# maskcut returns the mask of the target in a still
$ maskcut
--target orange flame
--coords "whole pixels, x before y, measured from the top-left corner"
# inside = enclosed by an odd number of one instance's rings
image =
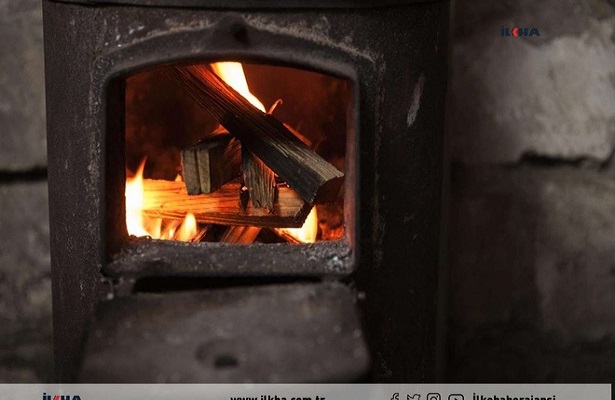
[[[184,220],[184,221],[180,227],[177,236],[177,240],[182,241],[190,241],[197,233],[197,223],[194,214],[188,212]]]
[[[214,72],[224,81],[243,96],[247,100],[261,111],[265,112],[265,108],[258,98],[257,98],[250,92],[243,68],[241,63],[235,62],[218,62],[211,64],[211,66]]]
[[[125,194],[126,198],[126,223],[129,234],[137,236],[149,236],[153,238],[159,238],[161,233],[162,218],[151,218],[144,215],[143,210],[144,199],[143,178],[143,172],[146,160],[144,159],[140,164],[132,178],[127,177],[126,182]]]
[[[190,213],[186,215],[183,223],[174,220],[166,222],[164,230],[162,229],[163,225],[163,218],[148,217],[143,211],[143,206],[146,200],[144,194],[143,175],[146,159],[143,159],[133,177],[127,177],[125,190],[126,204],[126,222],[128,233],[135,236],[148,236],[154,239],[172,239],[177,236],[176,240],[185,241],[190,241],[197,233],[197,223],[194,215]],[[174,234],[179,226],[177,235]]]
[[[316,209],[316,207],[313,207],[303,224],[301,228],[281,228],[280,231],[287,234],[302,243],[314,243],[316,240],[318,232],[318,219]]]

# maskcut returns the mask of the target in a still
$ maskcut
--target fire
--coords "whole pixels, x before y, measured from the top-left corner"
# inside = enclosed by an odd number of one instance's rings
[[[250,92],[246,78],[241,63],[235,62],[218,62],[211,65],[214,72],[229,85],[238,92],[252,104],[264,113],[266,109],[259,99]],[[318,220],[315,206],[309,214],[301,228],[285,228],[280,230],[302,243],[312,243],[316,241],[318,230]]]
[[[143,211],[143,205],[146,200],[144,196],[143,175],[146,159],[143,159],[133,177],[127,177],[125,190],[126,204],[126,222],[128,233],[135,236],[148,236],[155,239],[174,239],[182,241],[190,241],[197,235],[198,231],[196,220],[194,214],[188,213],[182,223],[178,221],[164,221],[160,218],[155,218],[147,216]],[[179,225],[179,230],[176,236],[175,233]],[[163,230],[163,221],[165,226]]]
[[[182,224],[179,229],[178,235],[177,236],[177,240],[182,241],[191,241],[192,239],[198,232],[196,219],[193,213],[187,213],[183,223]]]
[[[199,228],[194,214],[188,212],[183,221],[150,217],[144,213],[144,205],[148,200],[144,191],[143,175],[146,159],[141,162],[133,177],[127,177],[125,190],[126,202],[126,222],[128,233],[135,236],[148,236],[154,239],[189,241],[195,240],[203,231],[199,232]],[[261,111],[266,112],[263,104],[250,91],[244,72],[242,64],[235,62],[219,62],[210,65],[215,73]],[[274,229],[278,234],[292,242],[312,243],[316,241],[318,230],[318,220],[315,206],[309,214],[301,228],[290,228]],[[179,174],[175,181],[182,181]],[[260,228],[254,228],[257,235]],[[279,100],[271,110],[279,103]]]
[[[279,230],[286,234],[287,234],[298,241],[302,243],[314,243],[316,240],[318,232],[318,219],[317,214],[316,207],[313,207],[303,224],[301,228],[282,228]]]
[[[241,63],[235,62],[219,62],[211,64],[211,66],[214,72],[224,81],[239,93],[253,105],[265,113],[265,108],[258,98],[250,92],[246,78]]]
[[[143,173],[146,160],[144,159],[140,164],[132,178],[127,177],[126,182],[125,194],[126,198],[126,223],[129,234],[137,236],[149,236],[153,238],[159,238],[161,233],[162,218],[149,218],[143,214],[144,195],[143,182]]]

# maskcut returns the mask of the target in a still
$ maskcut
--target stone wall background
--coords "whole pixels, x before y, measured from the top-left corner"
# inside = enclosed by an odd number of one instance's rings
[[[615,374],[615,163],[615,2],[606,0],[454,0],[449,122],[452,159],[448,265],[449,269],[446,379],[453,382],[558,381],[610,381]],[[52,381],[51,306],[47,202],[41,10],[40,0],[0,0],[0,125],[0,382]],[[538,27],[540,38],[500,38],[499,28],[517,26]]]
[[[47,382],[53,379],[51,335],[51,296],[46,167],[46,152],[42,16],[40,0],[0,0],[0,91],[0,382]]]
[[[450,190],[449,259],[448,359],[446,379],[455,382],[611,382],[615,376],[615,61],[615,2],[604,0],[502,0],[455,0],[452,35],[452,74],[450,82],[449,138],[452,155]],[[500,27],[538,27],[541,36],[524,38],[500,37]]]

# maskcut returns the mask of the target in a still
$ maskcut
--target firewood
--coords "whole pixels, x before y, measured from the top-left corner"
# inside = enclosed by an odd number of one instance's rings
[[[271,115],[263,113],[251,104],[236,91],[203,65],[197,66],[176,67],[172,75],[180,86],[204,109],[241,141],[242,146],[246,146],[305,200],[311,204],[335,201],[345,175],[309,148],[289,131],[281,122]]]
[[[208,224],[233,225],[267,227],[301,227],[310,211],[310,206],[295,192],[284,184],[277,184],[277,197],[271,214],[267,210],[255,208],[251,203],[243,210],[239,203],[241,183],[237,180],[230,181],[212,194],[188,195],[184,183],[172,181],[144,179],[144,202],[143,209],[146,215],[154,217],[183,220],[188,212],[194,213],[197,223]]]
[[[208,225],[199,229],[198,233],[193,237],[191,241],[194,242],[200,242],[206,238],[209,232],[209,225]]]
[[[242,169],[244,186],[248,191],[249,198],[255,208],[263,208],[269,212],[273,212],[276,192],[275,174],[257,157],[245,146],[241,148],[242,158]]]
[[[291,244],[299,244],[302,242],[297,239],[287,232],[283,230],[278,228],[274,228],[273,231],[275,233],[281,238],[283,239],[287,242]]]
[[[220,240],[220,242],[226,243],[247,244],[253,244],[261,230],[261,227],[247,226],[230,226],[226,231]]]
[[[188,195],[197,195],[202,193],[206,194],[214,192],[227,182],[240,175],[241,155],[241,147],[239,142],[228,134],[219,134],[209,138],[202,140],[196,144],[181,151],[182,172]]]

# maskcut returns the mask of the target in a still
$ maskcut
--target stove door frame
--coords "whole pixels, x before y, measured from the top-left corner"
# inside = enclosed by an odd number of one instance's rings
[[[443,144],[447,64],[448,0],[370,9],[283,9],[219,10],[77,4],[43,0],[44,19],[51,247],[56,374],[65,383],[76,379],[86,326],[94,313],[96,302],[110,292],[101,270],[109,264],[113,250],[122,250],[123,243],[110,241],[106,233],[117,228],[119,207],[107,208],[112,196],[123,195],[123,174],[106,174],[106,164],[119,161],[106,157],[114,144],[111,132],[120,133],[123,125],[106,117],[114,109],[105,100],[115,91],[122,94],[119,76],[159,62],[164,57],[170,62],[195,58],[205,51],[214,59],[226,59],[240,55],[254,59],[264,52],[271,59],[348,77],[354,81],[355,133],[352,150],[358,162],[347,174],[347,183],[355,184],[354,226],[349,228],[352,253],[353,278],[360,290],[365,292],[363,306],[370,348],[377,368],[372,378],[381,381],[425,381],[433,377],[438,269],[440,254],[440,229]],[[303,46],[299,53],[292,43]],[[340,279],[339,274],[323,278]]]

